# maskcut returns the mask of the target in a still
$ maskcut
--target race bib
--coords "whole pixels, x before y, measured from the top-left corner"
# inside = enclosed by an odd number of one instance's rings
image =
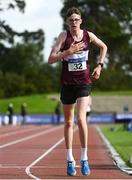
[[[71,71],[79,71],[86,70],[87,69],[86,62],[87,61],[82,61],[84,62],[80,62],[72,63],[68,62],[68,70]]]
[[[79,71],[86,70],[87,69],[87,65],[86,61],[88,60],[88,51],[81,51],[80,53],[76,53],[67,57],[65,60],[68,61],[68,71]]]

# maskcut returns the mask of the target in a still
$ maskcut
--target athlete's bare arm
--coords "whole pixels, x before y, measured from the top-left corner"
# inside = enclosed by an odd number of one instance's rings
[[[84,42],[80,42],[76,44],[73,42],[70,47],[70,48],[62,52],[60,50],[63,45],[66,38],[67,34],[66,32],[62,32],[57,39],[55,44],[52,49],[48,59],[48,63],[51,64],[57,62],[59,60],[63,60],[66,56],[76,53],[74,52],[78,52],[80,51],[85,47],[85,43]]]
[[[62,34],[61,32],[57,39],[51,51],[48,59],[48,63],[50,64],[54,63],[59,60],[61,60],[62,57],[60,56],[61,54],[60,55],[60,50],[66,38],[66,32],[62,32]]]
[[[97,39],[97,35],[96,37],[92,32],[88,32],[90,37],[91,42],[100,48],[100,52],[99,63],[102,63],[103,65],[105,57],[107,52],[107,47],[105,43],[98,38]],[[99,79],[102,67],[99,65],[97,65],[97,66],[93,71],[92,75],[95,79]]]

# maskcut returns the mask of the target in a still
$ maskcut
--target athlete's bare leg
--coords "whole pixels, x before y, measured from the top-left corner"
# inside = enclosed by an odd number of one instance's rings
[[[64,131],[65,140],[66,148],[68,149],[72,149],[73,135],[73,130],[74,116],[74,112],[75,104],[72,104],[68,105],[63,105],[64,115],[65,120]]]
[[[86,119],[86,112],[88,104],[89,97],[80,97],[82,98],[78,98],[77,101],[77,120],[79,131],[80,140],[82,148],[87,148],[88,140],[88,129]]]

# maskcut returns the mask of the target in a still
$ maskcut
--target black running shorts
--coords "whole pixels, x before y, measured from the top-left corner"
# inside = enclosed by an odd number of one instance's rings
[[[85,97],[90,95],[91,91],[91,84],[87,85],[63,85],[61,89],[61,94],[60,98],[62,102],[62,104],[74,104],[76,102],[77,98],[81,97]]]

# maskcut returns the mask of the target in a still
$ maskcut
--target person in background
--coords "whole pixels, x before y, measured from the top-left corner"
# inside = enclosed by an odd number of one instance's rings
[[[21,124],[24,124],[26,120],[27,112],[27,107],[26,103],[23,103],[21,106],[21,110],[20,115],[21,113],[22,120]]]
[[[13,122],[14,108],[12,103],[10,103],[7,108],[7,113],[9,121],[9,124],[12,124]]]
[[[55,108],[56,122],[57,126],[58,125],[60,124],[61,112],[61,104],[62,103],[58,102],[56,107]]]
[[[72,6],[67,12],[66,16],[67,30],[60,33],[52,49],[48,59],[48,64],[52,64],[59,61],[62,62],[61,81],[61,96],[60,98],[63,105],[64,117],[65,121],[64,128],[64,133],[66,149],[67,157],[67,175],[72,176],[76,175],[76,162],[74,158],[72,150],[73,142],[74,115],[75,107],[75,103],[77,108],[77,120],[81,145],[81,154],[80,158],[81,168],[81,173],[84,175],[90,175],[90,170],[88,160],[87,150],[88,142],[88,129],[86,119],[86,114],[88,103],[89,96],[91,92],[91,86],[92,82],[91,79],[91,75],[95,79],[99,79],[104,62],[107,50],[107,47],[103,41],[99,39],[96,35],[91,32],[81,28],[82,20],[80,10]],[[98,62],[95,68],[91,74],[90,70],[90,66],[88,58],[90,42],[97,46],[100,50],[100,54]]]

